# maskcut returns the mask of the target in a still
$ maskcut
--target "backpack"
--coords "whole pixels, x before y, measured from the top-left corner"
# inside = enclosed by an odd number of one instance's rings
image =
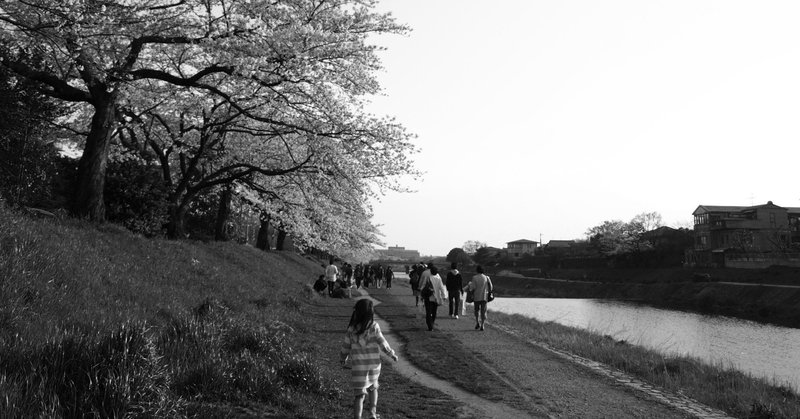
[[[428,282],[425,287],[421,290],[421,296],[426,299],[427,299],[432,296],[433,296],[434,292],[433,286],[431,281],[428,281]]]
[[[417,289],[419,284],[420,278],[415,272],[411,272],[410,275],[410,282],[412,289]]]

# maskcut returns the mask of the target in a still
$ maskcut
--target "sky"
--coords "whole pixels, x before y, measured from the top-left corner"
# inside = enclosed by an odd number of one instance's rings
[[[784,207],[800,207],[800,164],[800,1],[683,0],[655,1],[589,0],[380,0],[377,7],[413,29],[407,36],[382,36],[374,42],[386,48],[380,55],[384,69],[377,75],[384,92],[367,107],[371,114],[392,116],[416,136],[416,167],[424,173],[421,180],[403,179],[411,193],[389,192],[372,206],[385,245],[417,250],[423,255],[441,256],[473,239],[501,249],[518,238],[537,241],[585,239],[587,230],[608,220],[629,221],[639,213],[658,212],[667,226],[692,228],[692,212],[700,205],[757,205],[770,201]]]

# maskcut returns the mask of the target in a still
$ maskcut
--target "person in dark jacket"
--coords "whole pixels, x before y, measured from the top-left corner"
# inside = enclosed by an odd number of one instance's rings
[[[446,288],[448,293],[449,309],[449,316],[458,320],[462,302],[461,299],[461,291],[463,287],[463,277],[457,269],[457,264],[453,261],[451,264],[451,270],[447,273],[446,280]]]
[[[384,276],[386,284],[386,288],[392,288],[392,281],[394,277],[394,274],[390,266],[387,266],[384,271]]]

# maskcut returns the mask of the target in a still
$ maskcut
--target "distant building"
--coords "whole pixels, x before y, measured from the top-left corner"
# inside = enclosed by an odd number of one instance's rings
[[[391,246],[386,249],[377,249],[376,252],[380,257],[382,259],[388,260],[407,261],[418,261],[422,258],[418,250],[408,250],[403,247],[397,246],[391,247]]]
[[[530,240],[525,239],[515,240],[516,241],[507,242],[507,247],[503,251],[510,257],[515,258],[519,258],[525,255],[534,255],[538,242]]]
[[[574,240],[550,240],[545,246],[545,250],[548,254],[552,254],[563,255],[572,253],[572,249],[576,244]]]
[[[687,253],[687,263],[698,265],[731,266],[726,261],[731,258],[725,253],[747,254],[747,259],[753,260],[755,254],[788,254],[793,244],[800,242],[800,208],[785,207],[777,206],[770,201],[765,204],[745,207],[741,206],[720,206],[700,205],[694,212],[694,245],[692,251]],[[761,260],[767,256],[758,256]],[[770,263],[776,262],[770,259]]]

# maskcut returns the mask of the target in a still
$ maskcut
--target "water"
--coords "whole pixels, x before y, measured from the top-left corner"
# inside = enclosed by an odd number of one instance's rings
[[[661,309],[618,301],[586,299],[507,298],[498,298],[489,305],[492,311],[521,315],[543,321],[551,321],[573,327],[584,329],[655,350],[668,355],[688,355],[716,365],[730,366],[758,377],[773,379],[800,392],[800,330],[761,324],[755,322],[719,316],[711,316]]]

